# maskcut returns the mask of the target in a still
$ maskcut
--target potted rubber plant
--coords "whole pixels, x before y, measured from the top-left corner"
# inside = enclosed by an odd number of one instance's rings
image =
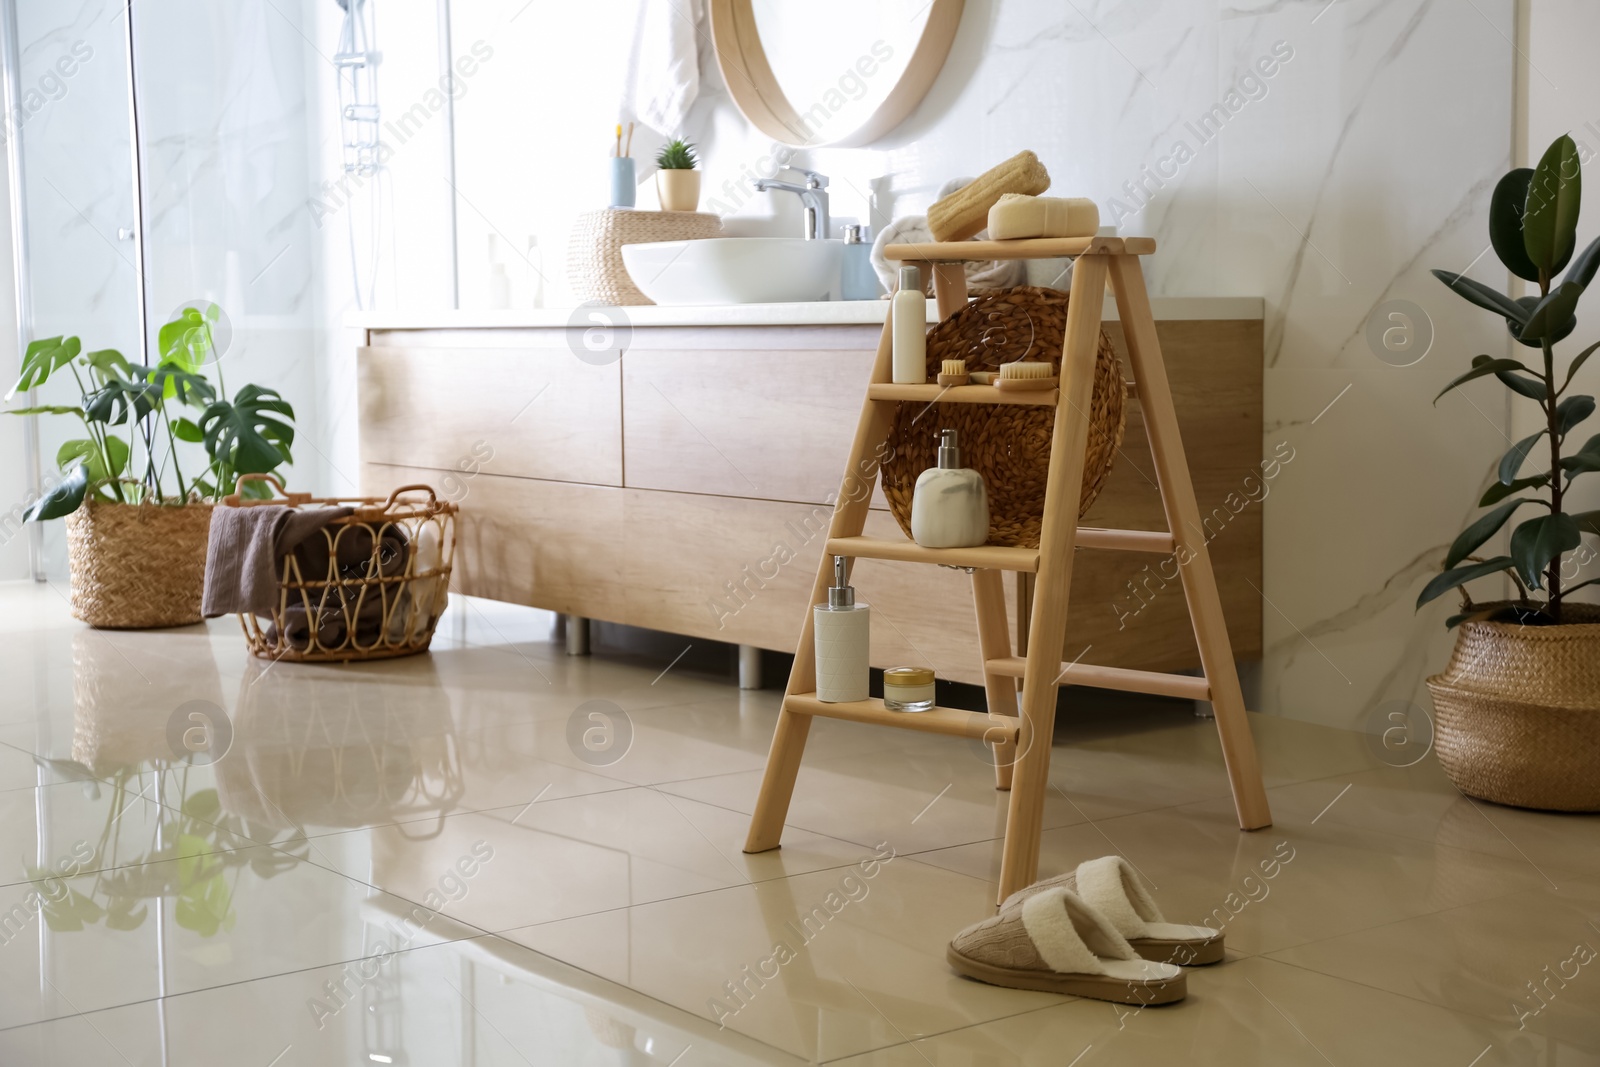
[[[671,141],[660,150],[656,158],[658,170],[655,176],[658,195],[662,209],[668,211],[694,212],[698,207],[701,179],[695,145],[680,138]]]
[[[34,341],[26,348],[21,375],[8,397],[39,388],[63,372],[71,375],[79,395],[77,403],[37,405],[10,410],[9,414],[69,417],[81,423],[85,435],[62,444],[55,457],[61,476],[23,512],[26,522],[66,518],[73,615],[92,626],[104,628],[155,628],[199,623],[211,506],[245,472],[266,472],[292,460],[293,409],[276,391],[248,384],[228,399],[212,333],[221,310],[215,306],[185,309],[158,332],[159,361],[152,367],[134,363],[112,348],[84,353],[79,338],[60,336]],[[198,451],[206,460],[186,476],[184,454]]]
[[[1537,294],[1514,298],[1456,272],[1432,271],[1454,293],[1505,320],[1514,340],[1535,352],[1531,360],[1480,355],[1438,395],[1491,375],[1521,404],[1536,406],[1538,431],[1515,442],[1498,463],[1495,478],[1477,504],[1487,510],[1456,537],[1443,560],[1443,572],[1429,582],[1416,601],[1419,607],[1452,590],[1459,590],[1463,607],[1446,622],[1459,633],[1446,671],[1427,679],[1435,705],[1435,750],[1455,786],[1468,795],[1524,807],[1563,810],[1600,810],[1600,606],[1573,599],[1573,594],[1599,580],[1574,581],[1585,536],[1600,536],[1600,511],[1572,509],[1574,482],[1600,468],[1600,433],[1573,449],[1574,435],[1596,410],[1595,397],[1572,392],[1574,376],[1600,342],[1559,363],[1555,347],[1576,330],[1576,306],[1600,267],[1600,239],[1574,255],[1581,197],[1580,158],[1574,140],[1565,135],[1552,143],[1535,168],[1514,169],[1500,180],[1492,194],[1489,225],[1492,246],[1507,270],[1537,287]],[[1473,602],[1465,587],[1484,578],[1515,586],[1516,598]],[[1510,525],[1508,552],[1493,554],[1483,547]]]

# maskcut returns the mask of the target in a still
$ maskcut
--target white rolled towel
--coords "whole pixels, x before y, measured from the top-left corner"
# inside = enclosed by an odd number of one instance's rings
[[[895,219],[879,231],[870,254],[870,261],[886,292],[892,293],[899,287],[894,264],[887,259],[882,250],[889,244],[930,243],[936,240],[930,229],[925,215],[908,215]],[[997,289],[1027,284],[1026,262],[1020,261],[966,262],[965,270],[969,287],[977,289]],[[971,183],[975,179],[963,177],[945,182],[935,199],[940,199]],[[975,235],[974,240],[989,239],[986,231]],[[932,280],[923,278],[924,287]]]

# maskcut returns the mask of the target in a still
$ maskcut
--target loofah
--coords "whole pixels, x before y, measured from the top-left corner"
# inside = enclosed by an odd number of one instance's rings
[[[1025,150],[981,175],[970,184],[946,196],[931,206],[927,216],[929,229],[937,241],[957,241],[969,239],[987,226],[990,208],[1006,193],[1037,195],[1049,189],[1050,180],[1048,172],[1032,151]]]

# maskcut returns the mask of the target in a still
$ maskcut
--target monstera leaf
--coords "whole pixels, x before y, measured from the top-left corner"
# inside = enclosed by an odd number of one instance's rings
[[[7,395],[8,400],[18,392],[29,390],[44,383],[52,373],[75,358],[82,349],[78,337],[57,337],[37,340],[29,344],[24,355],[21,376]]]
[[[289,450],[294,440],[293,409],[275,390],[248,384],[238,392],[232,401],[221,400],[208,405],[197,422],[206,447],[213,458],[227,463],[238,473],[260,473],[269,471],[290,459]]]
[[[58,485],[30,505],[24,512],[24,521],[41,521],[63,517],[72,513],[81,505],[89,483],[89,471],[87,463],[79,463]]]
[[[161,400],[162,386],[148,381],[112,379],[99,389],[85,396],[84,410],[89,421],[120,425],[131,420],[141,420],[150,414]]]
[[[96,441],[86,439],[76,439],[65,442],[58,451],[56,458],[58,468],[68,470],[80,462],[88,467],[88,477],[91,482],[103,482],[119,476],[126,470],[130,454],[129,445],[119,438],[108,435],[105,439],[105,457]]]
[[[190,307],[182,309],[177,318],[161,327],[158,333],[158,347],[164,361],[170,362],[187,371],[195,372],[207,362],[214,350],[212,324],[220,319],[221,309],[215,303],[208,305],[203,315],[201,309]]]

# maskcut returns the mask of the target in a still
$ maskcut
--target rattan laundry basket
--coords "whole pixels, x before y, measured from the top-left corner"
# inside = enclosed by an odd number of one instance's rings
[[[937,403],[903,402],[897,406],[882,470],[883,489],[893,514],[909,538],[912,496],[920,473],[937,463],[937,438],[942,429],[957,429],[964,463],[982,474],[987,490],[991,516],[989,544],[1036,548],[1039,543],[1055,407]],[[1022,359],[1053,363],[1059,376],[1068,300],[1066,291],[1035,287],[1015,287],[978,298],[937,325],[927,336],[927,375],[932,381],[944,359],[964,358],[968,371],[995,370],[1000,364]],[[1092,505],[1111,469],[1125,429],[1125,390],[1115,351],[1108,336],[1102,330],[1096,362],[1080,514]]]
[[[430,486],[410,485],[395,490],[389,497],[314,498],[309,494],[289,494],[272,475],[245,475],[221,506],[245,507],[269,504],[353,506],[354,512],[319,529],[302,548],[278,561],[279,598],[269,618],[239,615],[250,649],[255,655],[275,660],[319,662],[392,658],[426,651],[446,602],[453,561],[457,504],[439,500]],[[237,490],[252,479],[271,483],[284,499],[245,500]]]
[[[1435,710],[1435,749],[1441,765],[1458,789],[1471,796],[1520,807],[1569,811],[1600,811],[1600,606],[1566,602],[1561,626],[1525,626],[1509,622],[1463,621],[1447,670],[1428,679]],[[1491,610],[1499,605],[1479,604],[1473,610]]]
[[[81,506],[66,518],[72,615],[91,626],[106,629],[165,628],[202,622],[201,604],[211,509],[211,504],[110,503],[87,495]]]
[[[646,211],[612,208],[580,214],[570,237],[568,251],[568,281],[573,292],[581,301],[597,301],[613,305],[649,305],[653,303],[633,282],[624,264],[620,250],[623,245],[657,242],[714,238],[722,235],[721,220],[717,215],[697,212]]]

